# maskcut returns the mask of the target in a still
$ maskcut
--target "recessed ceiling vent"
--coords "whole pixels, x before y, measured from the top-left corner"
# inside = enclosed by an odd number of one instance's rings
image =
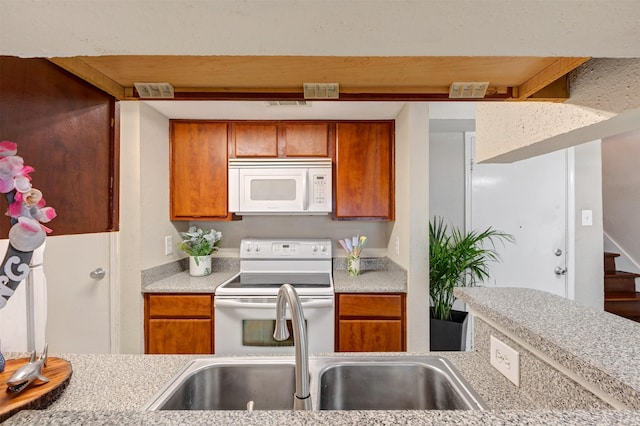
[[[174,90],[173,86],[169,83],[145,83],[135,82],[134,85],[138,93],[141,98],[158,99],[165,98],[174,98]]]
[[[339,83],[303,83],[304,93],[304,99],[339,99]]]
[[[455,82],[450,86],[449,97],[453,99],[459,98],[484,98],[490,82]]]
[[[309,107],[311,106],[311,102],[304,101],[286,100],[275,100],[271,101],[266,101],[266,106],[271,107],[286,106],[290,106],[297,107],[295,106],[305,107]]]

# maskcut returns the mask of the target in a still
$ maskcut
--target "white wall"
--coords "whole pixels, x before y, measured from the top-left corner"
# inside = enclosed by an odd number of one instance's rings
[[[176,246],[180,239],[179,232],[169,218],[169,120],[154,109],[142,103],[139,110],[140,116],[140,184],[142,189],[140,196],[141,269],[146,269],[171,262],[183,257]],[[165,256],[164,246],[164,236],[169,236],[173,238],[174,254]],[[187,225],[178,222],[177,226],[184,231]],[[123,187],[128,183],[122,181]]]
[[[603,213],[604,231],[618,248],[611,248],[620,253],[620,248],[632,261],[626,264],[619,257],[616,264],[619,269],[630,272],[637,271],[640,260],[640,236],[638,232],[638,219],[640,215],[640,173],[638,167],[638,161],[640,157],[640,129],[608,138],[602,141]]]
[[[574,272],[575,300],[580,303],[600,309],[604,307],[604,291],[603,276],[604,272],[603,259],[603,222],[602,177],[601,144],[599,140],[573,147],[575,162],[575,174],[574,178],[575,186],[575,214],[574,218],[575,228],[574,236],[575,240]],[[593,214],[593,226],[583,226],[581,222],[582,210],[591,210]]]
[[[367,244],[362,254],[363,257],[383,257],[387,255],[387,248],[392,222],[352,221],[332,221],[331,215],[315,216],[253,216],[247,215],[238,221],[193,221],[189,224],[200,227],[213,228],[223,233],[223,239],[219,256],[237,256],[241,239],[248,237],[262,238],[275,237],[300,238],[330,238],[333,242],[333,257],[345,257],[346,254],[337,241],[344,238],[359,234],[367,236]],[[181,226],[180,222],[174,222],[175,226]],[[178,253],[179,257],[184,257],[183,253]]]
[[[464,133],[460,132],[452,133],[436,133],[430,132],[429,139],[429,217],[442,216],[449,225],[465,229],[465,154]]]
[[[120,138],[120,221],[118,261],[120,274],[119,285],[119,307],[120,311],[118,317],[119,353],[142,353],[144,348],[143,341],[143,300],[141,294],[141,253],[143,248],[141,222],[142,215],[141,208],[141,153],[142,149],[141,136],[141,104],[136,102],[120,102],[121,117],[120,124],[121,133]]]
[[[425,103],[406,104],[396,119],[396,219],[389,243],[388,251],[389,257],[406,268],[408,280],[407,305],[407,351],[423,351],[428,349],[429,341],[428,257],[429,177],[429,119],[429,106]],[[400,254],[395,254],[395,242],[397,237],[400,241]]]

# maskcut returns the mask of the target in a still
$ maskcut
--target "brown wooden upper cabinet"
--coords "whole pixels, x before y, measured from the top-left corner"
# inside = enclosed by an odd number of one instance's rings
[[[286,123],[280,125],[279,139],[282,151],[283,157],[329,157],[329,123]]]
[[[381,122],[337,122],[336,127],[336,152],[335,175],[335,200],[334,219],[394,220],[395,209],[394,178],[394,121],[383,121]]]
[[[237,122],[231,124],[232,142],[232,150],[231,155],[240,158],[263,157],[329,157],[329,123],[323,122]]]
[[[227,186],[228,178],[227,166],[228,158],[228,148],[227,123],[219,122],[193,121],[171,121],[170,134],[170,213],[172,220],[205,220],[229,218]]]
[[[262,122],[264,123],[248,122],[250,123],[236,123],[232,124],[232,137],[234,144],[234,153],[235,157],[278,157],[278,134],[277,123]]]

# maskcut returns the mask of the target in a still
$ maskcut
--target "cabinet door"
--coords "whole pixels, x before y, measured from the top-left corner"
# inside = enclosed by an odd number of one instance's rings
[[[213,328],[211,319],[149,319],[148,324],[148,354],[209,354],[213,353],[212,343],[213,339],[212,332]]]
[[[171,121],[171,156],[170,160],[171,178],[170,184],[171,220],[206,219],[228,218],[227,197],[228,178],[227,165],[227,123],[197,122],[177,122]]]
[[[350,351],[357,352],[373,352],[406,351],[406,294],[378,294],[356,293],[353,294],[338,294],[336,312],[336,352]]]
[[[233,124],[233,129],[234,153],[236,157],[278,157],[278,128],[276,123],[253,123],[237,123]]]
[[[288,123],[279,125],[280,135],[278,143],[282,150],[285,157],[329,157],[329,123]]]
[[[351,320],[341,319],[339,322],[339,347],[338,351],[345,352],[380,352],[403,351],[402,338],[402,324],[400,320],[357,319]]]
[[[393,122],[351,122],[349,123],[337,123],[336,129],[335,219],[357,219],[394,220],[394,151]]]

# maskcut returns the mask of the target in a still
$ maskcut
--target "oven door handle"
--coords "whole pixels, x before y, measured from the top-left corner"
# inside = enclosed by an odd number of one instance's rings
[[[246,302],[235,299],[219,299],[215,298],[215,307],[232,307],[255,308],[261,308],[276,309],[276,302]],[[329,307],[333,306],[333,299],[319,299],[315,300],[301,301],[302,309],[309,308]]]

